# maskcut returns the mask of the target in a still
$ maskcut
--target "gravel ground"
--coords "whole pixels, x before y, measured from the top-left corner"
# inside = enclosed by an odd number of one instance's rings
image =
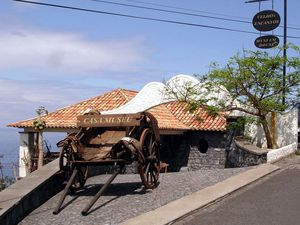
[[[95,203],[88,216],[82,216],[81,212],[85,206],[109,177],[109,175],[103,175],[92,177],[88,179],[84,190],[77,194],[72,196],[68,195],[64,201],[63,210],[57,215],[53,215],[52,212],[57,203],[61,193],[53,197],[31,213],[18,224],[24,225],[31,224],[38,225],[56,225],[61,224],[65,225],[98,224],[116,224],[125,220],[139,215],[157,208],[175,200],[221,181],[250,168],[238,168],[234,169],[224,169],[202,170],[188,172],[160,174],[160,184],[155,190],[147,191],[143,188],[139,175],[136,174],[118,175],[103,196]]]

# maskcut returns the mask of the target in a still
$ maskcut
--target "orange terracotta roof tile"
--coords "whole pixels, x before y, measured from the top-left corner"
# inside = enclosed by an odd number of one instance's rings
[[[176,102],[169,103],[166,103],[152,108],[147,111],[151,112],[157,119],[159,128],[163,130],[192,130],[215,131],[224,131],[226,127],[226,118],[222,116],[218,116],[213,118],[206,113],[203,109],[199,109],[196,114],[190,113],[187,109],[187,104]],[[86,109],[96,109],[101,111],[114,109],[130,101],[137,93],[136,91],[121,89],[117,89],[99,96],[95,97],[55,111],[43,117],[43,119],[46,123],[46,128],[77,128],[77,116],[82,114]],[[10,127],[27,128],[32,128],[35,118],[31,119],[9,124]]]
[[[188,110],[188,105],[185,103],[176,102],[172,102],[165,105],[175,117],[185,125],[191,129],[194,130],[216,131],[224,131],[226,128],[226,119],[224,116],[220,115],[214,118],[208,115],[205,111],[206,110],[200,108],[194,113],[190,113]]]
[[[189,127],[183,123],[171,113],[171,112],[166,106],[166,104],[164,104],[152,108],[148,110],[148,111],[154,115],[158,122],[158,126],[160,129],[167,130],[189,130]]]
[[[41,118],[46,122],[46,128],[77,128],[77,116],[83,114],[84,111],[88,109],[97,109],[101,111],[113,109],[125,104],[134,97],[137,93],[136,91],[121,89],[116,89],[112,91],[99,96],[88,99],[78,103],[55,111]],[[26,128],[33,127],[33,122],[35,118],[31,119],[13,123],[7,125],[11,127]]]

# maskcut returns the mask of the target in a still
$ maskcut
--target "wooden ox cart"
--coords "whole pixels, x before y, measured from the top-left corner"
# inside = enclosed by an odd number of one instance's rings
[[[112,115],[102,115],[96,112],[92,112],[84,115],[78,116],[78,125],[81,129],[76,133],[70,134],[63,140],[57,144],[61,148],[59,160],[60,169],[63,173],[67,183],[59,201],[53,213],[55,214],[59,213],[62,204],[67,194],[71,191],[75,192],[79,189],[83,187],[87,178],[88,169],[91,166],[115,165],[116,169],[115,171],[90,202],[81,213],[86,216],[90,209],[103,193],[118,174],[122,172],[127,164],[137,161],[137,170],[146,189],[154,189],[158,184],[160,168],[159,145],[159,134],[157,121],[152,114],[145,112],[134,114]]]

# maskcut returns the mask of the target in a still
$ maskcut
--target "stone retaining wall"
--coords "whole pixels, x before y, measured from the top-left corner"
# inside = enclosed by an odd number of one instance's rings
[[[267,155],[268,151],[257,147],[252,144],[249,142],[241,139],[235,138],[226,152],[226,167],[231,168],[240,167],[244,167],[257,165],[268,162],[267,161]]]
[[[16,224],[24,218],[28,214],[33,210],[42,204],[47,200],[60,191],[63,187],[63,177],[57,173],[59,171],[58,164],[58,159],[31,173],[6,189],[0,192],[0,225],[9,225]]]
[[[270,163],[278,160],[291,154],[296,151],[297,147],[297,142],[277,149],[264,149],[257,147],[248,141],[244,140],[240,138],[235,138],[232,143],[230,147],[226,151],[226,167],[241,167],[257,165],[264,163]]]

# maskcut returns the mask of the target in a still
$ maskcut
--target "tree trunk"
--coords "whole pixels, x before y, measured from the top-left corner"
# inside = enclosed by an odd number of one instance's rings
[[[38,153],[39,151],[38,158],[38,169],[42,167],[43,166],[44,158],[43,143],[43,136],[42,131],[39,131],[38,134]]]
[[[272,139],[272,149],[274,149],[278,148],[276,138],[276,114],[275,112],[271,112],[270,119],[270,128]]]
[[[260,117],[261,121],[261,125],[262,124],[266,139],[267,143],[267,148],[272,149],[274,145],[273,144],[272,138],[268,125],[266,115],[261,115]]]

